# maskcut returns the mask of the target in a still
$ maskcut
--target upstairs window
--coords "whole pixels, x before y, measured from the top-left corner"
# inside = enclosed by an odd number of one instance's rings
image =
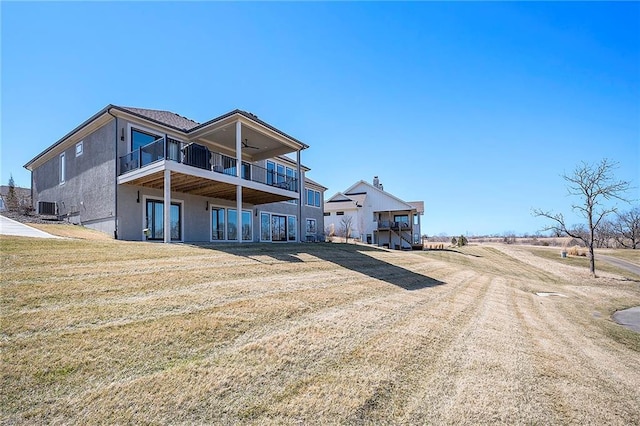
[[[310,189],[306,189],[306,204],[310,206],[320,207],[320,203],[321,199],[320,193],[321,192]]]
[[[75,155],[77,157],[81,156],[83,153],[83,141],[80,141],[80,142],[76,144]]]
[[[148,144],[153,142],[162,137],[136,129],[131,129],[131,150],[132,152]]]
[[[60,160],[59,165],[59,183],[61,184],[65,183],[66,175],[66,168],[65,153],[61,153],[59,157]]]
[[[269,185],[273,185],[275,181],[275,163],[270,161],[267,161],[267,184]]]

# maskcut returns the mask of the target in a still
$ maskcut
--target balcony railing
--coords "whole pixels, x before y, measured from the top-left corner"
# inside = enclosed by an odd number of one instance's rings
[[[380,220],[382,221],[378,221],[378,227],[377,227],[379,230],[384,229],[389,229],[401,231],[411,230],[412,229],[410,224],[406,222],[397,222],[386,220]]]
[[[205,146],[194,143],[185,143],[169,138],[160,138],[155,141],[119,158],[120,166],[120,175],[136,170],[163,159],[174,161],[193,167],[231,176],[237,176],[237,159],[210,150]],[[269,170],[254,164],[242,162],[241,167],[241,175],[243,179],[291,191],[298,192],[298,177],[288,176],[273,170]]]

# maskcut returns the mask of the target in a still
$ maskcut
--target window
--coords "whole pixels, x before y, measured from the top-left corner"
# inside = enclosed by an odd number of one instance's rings
[[[316,220],[314,219],[306,219],[306,233],[309,234],[315,234],[317,233]]]
[[[286,170],[286,177],[287,185],[289,190],[297,190],[297,181],[296,177],[297,175],[297,171],[287,167]]]
[[[242,239],[245,241],[249,241],[253,240],[252,227],[252,216],[251,211],[244,211],[243,209],[242,216]]]
[[[283,165],[272,161],[267,161],[266,164],[267,171],[266,182],[269,185],[277,185],[277,186],[294,192],[297,188],[297,171],[292,168]]]
[[[405,229],[409,228],[409,224],[410,224],[408,215],[394,215],[394,221],[396,225],[397,226],[401,228],[399,229]]]
[[[140,130],[135,129],[131,128],[131,151],[134,151],[138,149],[155,141],[156,140],[161,138],[161,136],[154,135],[150,133],[144,132]]]
[[[344,211],[338,211],[337,210],[336,215],[340,216],[344,215]]]
[[[285,182],[286,175],[285,174],[285,168],[283,165],[279,164],[277,164],[277,183],[279,184]]]
[[[418,226],[419,217],[416,213],[414,216],[413,214],[413,222],[414,226]]]
[[[326,217],[331,215],[331,213],[329,212],[325,212],[322,214]]]
[[[80,142],[76,144],[75,155],[77,157],[81,156],[83,153],[83,141],[80,141]]]
[[[211,213],[212,233],[211,240],[225,240],[225,208],[211,208]]]
[[[264,241],[271,241],[270,217],[268,213],[261,213],[261,235],[261,240]]]
[[[321,192],[310,189],[306,189],[306,204],[310,206],[320,207],[320,193]]]
[[[164,202],[159,200],[147,200],[146,205],[147,209],[146,214],[146,227],[149,231],[146,235],[147,240],[164,240]],[[170,210],[170,236],[171,240],[181,240],[181,208],[179,203],[171,203]]]
[[[287,216],[275,215],[271,215],[271,241],[287,241]]]
[[[246,180],[251,180],[251,164],[244,162],[242,162],[241,174],[242,176],[241,177]]]
[[[227,221],[227,240],[237,240],[238,236],[237,211],[236,209],[227,209],[228,216]],[[253,239],[252,232],[252,228],[251,211],[242,210],[242,227],[241,231],[243,240],[249,241]]]
[[[295,241],[297,240],[296,235],[297,234],[296,217],[294,216],[288,216],[288,240],[291,241]]]
[[[280,215],[263,212],[260,215],[260,237],[261,241],[284,242],[290,241],[294,242],[297,241],[297,217],[290,215]]]
[[[275,163],[270,161],[267,161],[267,184],[272,186],[275,182]]]
[[[409,220],[408,215],[394,215],[394,222],[402,223],[403,224],[407,225],[409,224]]]
[[[61,184],[65,183],[66,175],[66,168],[65,153],[61,153],[59,157],[60,158],[59,171],[59,183]]]
[[[131,130],[131,155],[133,159],[138,159],[139,163],[139,167],[145,166],[151,163],[165,158],[165,146],[163,137],[133,128]],[[191,164],[197,167],[201,167],[199,164]],[[193,154],[185,154],[189,156]]]

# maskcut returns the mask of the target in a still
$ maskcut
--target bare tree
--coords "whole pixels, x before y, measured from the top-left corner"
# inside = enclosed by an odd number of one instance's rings
[[[615,207],[604,205],[603,202],[615,199],[625,201],[622,195],[630,188],[629,182],[614,179],[613,172],[617,167],[618,163],[610,161],[606,158],[595,164],[589,164],[582,162],[576,167],[572,174],[562,176],[568,183],[568,191],[570,195],[579,197],[579,202],[572,205],[572,209],[586,219],[588,224],[568,227],[562,214],[538,209],[533,210],[534,216],[541,216],[552,220],[553,224],[546,227],[542,230],[550,230],[556,233],[560,232],[584,242],[589,249],[591,274],[595,277],[595,261],[594,252],[595,234],[601,225],[604,218],[609,214],[617,211]]]
[[[345,242],[348,243],[348,240],[351,234],[353,227],[353,218],[352,216],[346,215],[341,219],[340,226],[341,233],[343,234],[345,238]]]
[[[594,237],[594,244],[596,248],[609,248],[615,239],[615,233],[612,220],[605,219],[601,223],[600,227],[596,231]]]
[[[631,210],[618,215],[615,221],[612,222],[612,225],[616,242],[622,246],[627,248],[636,249],[640,246],[640,207],[635,207]]]

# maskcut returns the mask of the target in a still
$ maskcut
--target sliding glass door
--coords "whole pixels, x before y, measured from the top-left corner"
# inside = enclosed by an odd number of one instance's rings
[[[146,226],[149,231],[147,236],[147,240],[164,240],[164,205],[163,201],[157,200],[146,200]],[[182,239],[181,234],[182,225],[181,222],[181,211],[180,204],[176,203],[172,203],[170,207],[170,234],[171,240],[178,241]]]
[[[287,218],[286,216],[272,215],[271,218],[271,241],[287,241],[287,237],[286,222]]]

